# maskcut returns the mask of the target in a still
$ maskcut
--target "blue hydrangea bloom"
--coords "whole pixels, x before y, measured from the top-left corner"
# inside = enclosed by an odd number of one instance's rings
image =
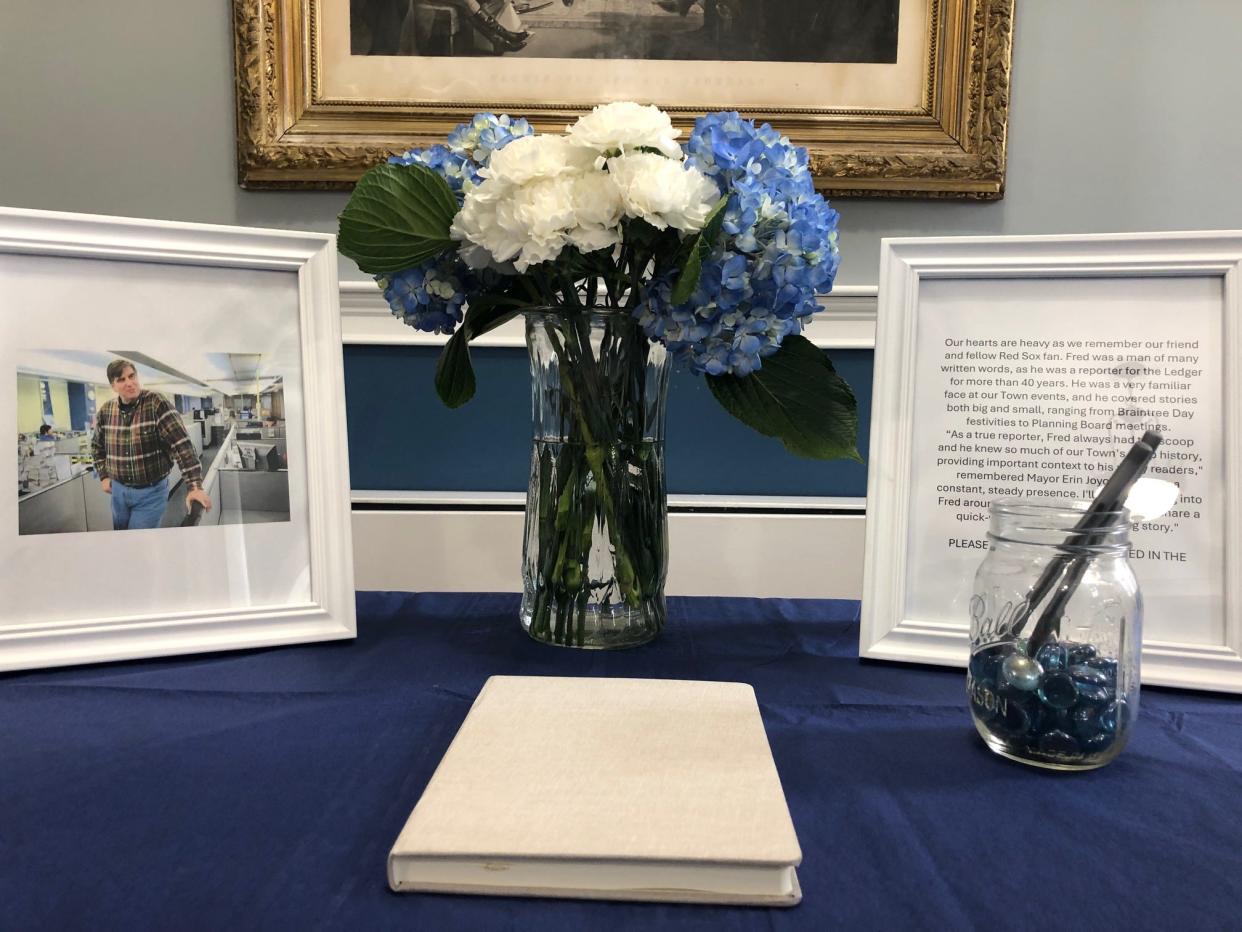
[[[786,336],[801,332],[802,326],[817,310],[816,296],[830,291],[839,263],[837,213],[814,189],[805,149],[797,147],[766,124],[759,126],[732,111],[700,117],[686,145],[687,161],[712,179],[728,197],[723,220],[723,235],[704,264],[695,292],[683,306],[670,304],[674,269],[648,283],[636,315],[649,338],[665,343],[674,356],[699,373],[745,375],[762,367],[762,359],[775,353]]]
[[[458,125],[448,136],[447,145],[439,144],[423,148],[416,148],[388,159],[391,164],[422,164],[443,175],[461,203],[468,188],[480,182],[479,169],[486,165],[492,153],[502,148],[514,139],[533,134],[534,130],[525,119],[480,112],[468,122]]]
[[[467,293],[475,288],[471,271],[458,260],[455,253],[446,253],[415,267],[387,276],[378,276],[377,280],[394,315],[416,329],[430,333],[451,334],[461,321]]]
[[[422,164],[443,176],[461,203],[468,188],[477,184],[481,180],[478,173],[480,166],[467,156],[460,155],[443,145],[438,144],[429,147],[412,149],[397,156],[393,156],[388,159],[389,163],[403,165]]]
[[[513,139],[533,134],[534,130],[524,118],[513,118],[506,114],[496,115],[489,113],[481,113],[476,115],[467,123],[460,124],[447,138],[448,148],[457,155],[470,158],[477,163],[485,165],[493,152],[502,148]]]
[[[463,317],[463,306],[469,293],[478,293],[484,282],[452,252],[444,254],[418,266],[390,275],[375,277],[393,314],[417,329],[432,333],[451,334]],[[534,133],[525,119],[482,113],[457,127],[448,137],[447,144],[412,149],[388,160],[392,165],[422,164],[443,176],[461,204],[467,191],[481,180],[479,170],[486,165],[491,155],[514,139]]]

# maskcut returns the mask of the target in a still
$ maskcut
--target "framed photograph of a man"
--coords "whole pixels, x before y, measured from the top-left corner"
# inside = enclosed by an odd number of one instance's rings
[[[329,236],[19,210],[0,209],[0,372],[0,422],[18,449],[8,495],[0,498],[0,670],[59,665],[351,637],[355,630],[335,241]]]
[[[372,165],[394,152],[443,137],[452,127],[482,109],[526,117],[542,129],[558,129],[595,104],[619,99],[657,104],[686,127],[704,112],[732,109],[774,124],[809,151],[817,185],[830,194],[999,198],[1003,192],[1013,0],[476,0],[234,0],[239,179],[245,187],[347,187]]]
[[[17,350],[18,530],[23,534],[209,526],[290,520],[288,442],[285,422],[283,376],[273,371],[272,354],[165,348],[162,352],[97,352],[78,350]],[[41,411],[36,403],[43,386],[52,406]]]

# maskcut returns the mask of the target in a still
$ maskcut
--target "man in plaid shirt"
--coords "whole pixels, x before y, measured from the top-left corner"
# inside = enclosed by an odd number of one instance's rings
[[[175,459],[187,484],[186,510],[196,501],[208,510],[213,506],[202,486],[201,465],[179,415],[170,403],[158,393],[142,389],[134,365],[127,360],[119,359],[108,364],[107,377],[117,397],[106,402],[98,412],[92,442],[94,467],[104,492],[110,494],[114,529],[158,528],[169,497],[168,476]]]

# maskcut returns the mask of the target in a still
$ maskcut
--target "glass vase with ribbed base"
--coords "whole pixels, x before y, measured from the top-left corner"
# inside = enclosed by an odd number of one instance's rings
[[[533,441],[524,533],[522,625],[532,638],[549,644],[596,649],[632,647],[653,640],[665,626],[666,612],[664,591],[668,552],[664,428],[670,361],[664,347],[649,341],[626,310],[543,308],[524,313],[532,382]]]

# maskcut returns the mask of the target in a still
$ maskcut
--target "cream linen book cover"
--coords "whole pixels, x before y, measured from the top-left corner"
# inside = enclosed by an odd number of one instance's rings
[[[752,687],[742,683],[640,679],[493,676],[486,682],[390,852],[387,871],[392,890],[794,906],[801,898],[795,870],[801,854]]]

